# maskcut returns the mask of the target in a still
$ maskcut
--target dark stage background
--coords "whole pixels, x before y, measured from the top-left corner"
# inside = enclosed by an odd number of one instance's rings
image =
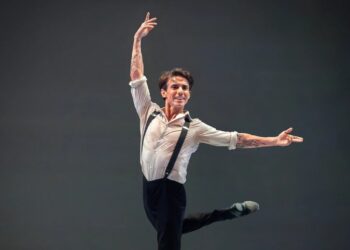
[[[262,207],[258,213],[238,220],[215,224],[183,237],[183,249],[203,249],[324,250],[350,250],[349,117],[349,9],[345,1],[195,1],[88,1],[75,2],[49,1],[2,1],[0,9],[0,62],[1,66],[0,83],[0,249],[67,250],[156,249],[156,234],[144,214],[141,197],[141,173],[139,163],[139,128],[129,89],[129,68],[133,36],[148,11],[159,18],[157,27],[143,42],[145,71],[154,101],[162,103],[156,83],[160,72],[178,66],[188,68],[196,79],[189,108],[192,115],[221,130],[234,130],[265,136],[277,135],[281,131],[293,125],[296,134],[305,137],[305,143],[283,148],[232,150],[202,145],[191,161],[187,184],[188,212],[230,206],[234,201],[257,200]]]

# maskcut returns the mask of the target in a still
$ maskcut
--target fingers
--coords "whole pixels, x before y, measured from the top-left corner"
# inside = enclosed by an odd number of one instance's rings
[[[147,25],[152,25],[153,26],[158,24],[155,22],[148,22],[144,24]]]
[[[145,21],[149,20],[150,12],[147,12],[145,19]]]
[[[145,28],[155,28],[153,27],[157,25],[158,24],[154,21],[158,18],[153,18],[151,19],[150,19],[146,21],[143,23],[142,23],[141,27],[143,28],[147,27]]]
[[[287,134],[288,134],[287,138],[290,143],[295,142],[295,143],[299,143],[303,142],[303,138],[298,136],[293,135],[289,134],[293,131],[293,128],[291,127],[289,128],[283,132]]]
[[[157,19],[158,18],[154,17],[150,19],[150,12],[147,12],[144,22],[153,21]]]
[[[155,26],[156,25],[143,25],[143,29],[153,29]]]
[[[285,141],[286,139],[288,145],[290,145],[292,143],[299,143],[303,142],[303,138],[301,137],[288,134],[287,134],[285,138]]]
[[[293,130],[293,128],[291,127],[289,128],[283,132],[288,134],[291,133]]]
[[[149,28],[153,29],[157,24],[156,22],[150,22],[148,23],[149,22],[142,24],[142,28],[146,28],[149,29]]]
[[[154,22],[156,22],[154,21],[158,19],[155,17],[153,18],[152,18],[148,20],[147,20],[143,23],[149,23]]]
[[[291,136],[292,140],[292,142],[299,143],[303,142],[303,138],[301,137],[295,136]]]

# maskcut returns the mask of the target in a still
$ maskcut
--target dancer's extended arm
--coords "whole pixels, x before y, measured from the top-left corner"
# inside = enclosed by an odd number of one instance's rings
[[[133,48],[132,53],[130,72],[131,81],[132,80],[136,80],[141,78],[144,74],[144,68],[141,49],[141,41],[143,37],[144,37],[157,25],[155,17],[150,19],[150,14],[149,11],[146,15],[145,21],[143,22],[137,31],[134,36]]]
[[[290,128],[280,133],[278,136],[274,137],[261,137],[245,133],[238,133],[237,136],[237,142],[236,147],[239,148],[253,148],[262,147],[283,146],[288,146],[292,143],[299,143],[303,142],[303,138],[298,136],[291,135],[290,133],[294,130]]]

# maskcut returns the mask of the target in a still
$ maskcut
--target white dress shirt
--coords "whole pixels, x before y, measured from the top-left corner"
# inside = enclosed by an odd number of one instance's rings
[[[185,117],[189,112],[179,114],[169,122],[162,108],[151,101],[150,94],[147,83],[147,79],[144,75],[141,79],[135,80],[130,82],[131,92],[136,110],[140,120],[140,133],[142,138],[146,122],[149,116],[156,110],[160,112],[150,124],[147,130],[144,141],[142,150],[140,142],[140,162],[143,174],[148,181],[164,178],[165,171],[178,139],[183,126]],[[204,143],[216,146],[225,146],[229,149],[235,149],[237,141],[237,132],[227,132],[218,130],[206,124],[198,119],[193,119],[183,145],[172,170],[167,178],[180,183],[186,183],[187,168],[191,155],[196,151],[200,143]]]

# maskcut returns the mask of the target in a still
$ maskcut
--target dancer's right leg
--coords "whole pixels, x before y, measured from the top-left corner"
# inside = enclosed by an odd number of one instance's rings
[[[183,225],[183,221],[186,204],[186,196],[184,186],[181,184],[167,179],[163,179],[152,181],[147,181],[144,177],[143,190],[144,208],[148,218],[157,231],[158,250],[180,250],[181,246],[181,238]]]

